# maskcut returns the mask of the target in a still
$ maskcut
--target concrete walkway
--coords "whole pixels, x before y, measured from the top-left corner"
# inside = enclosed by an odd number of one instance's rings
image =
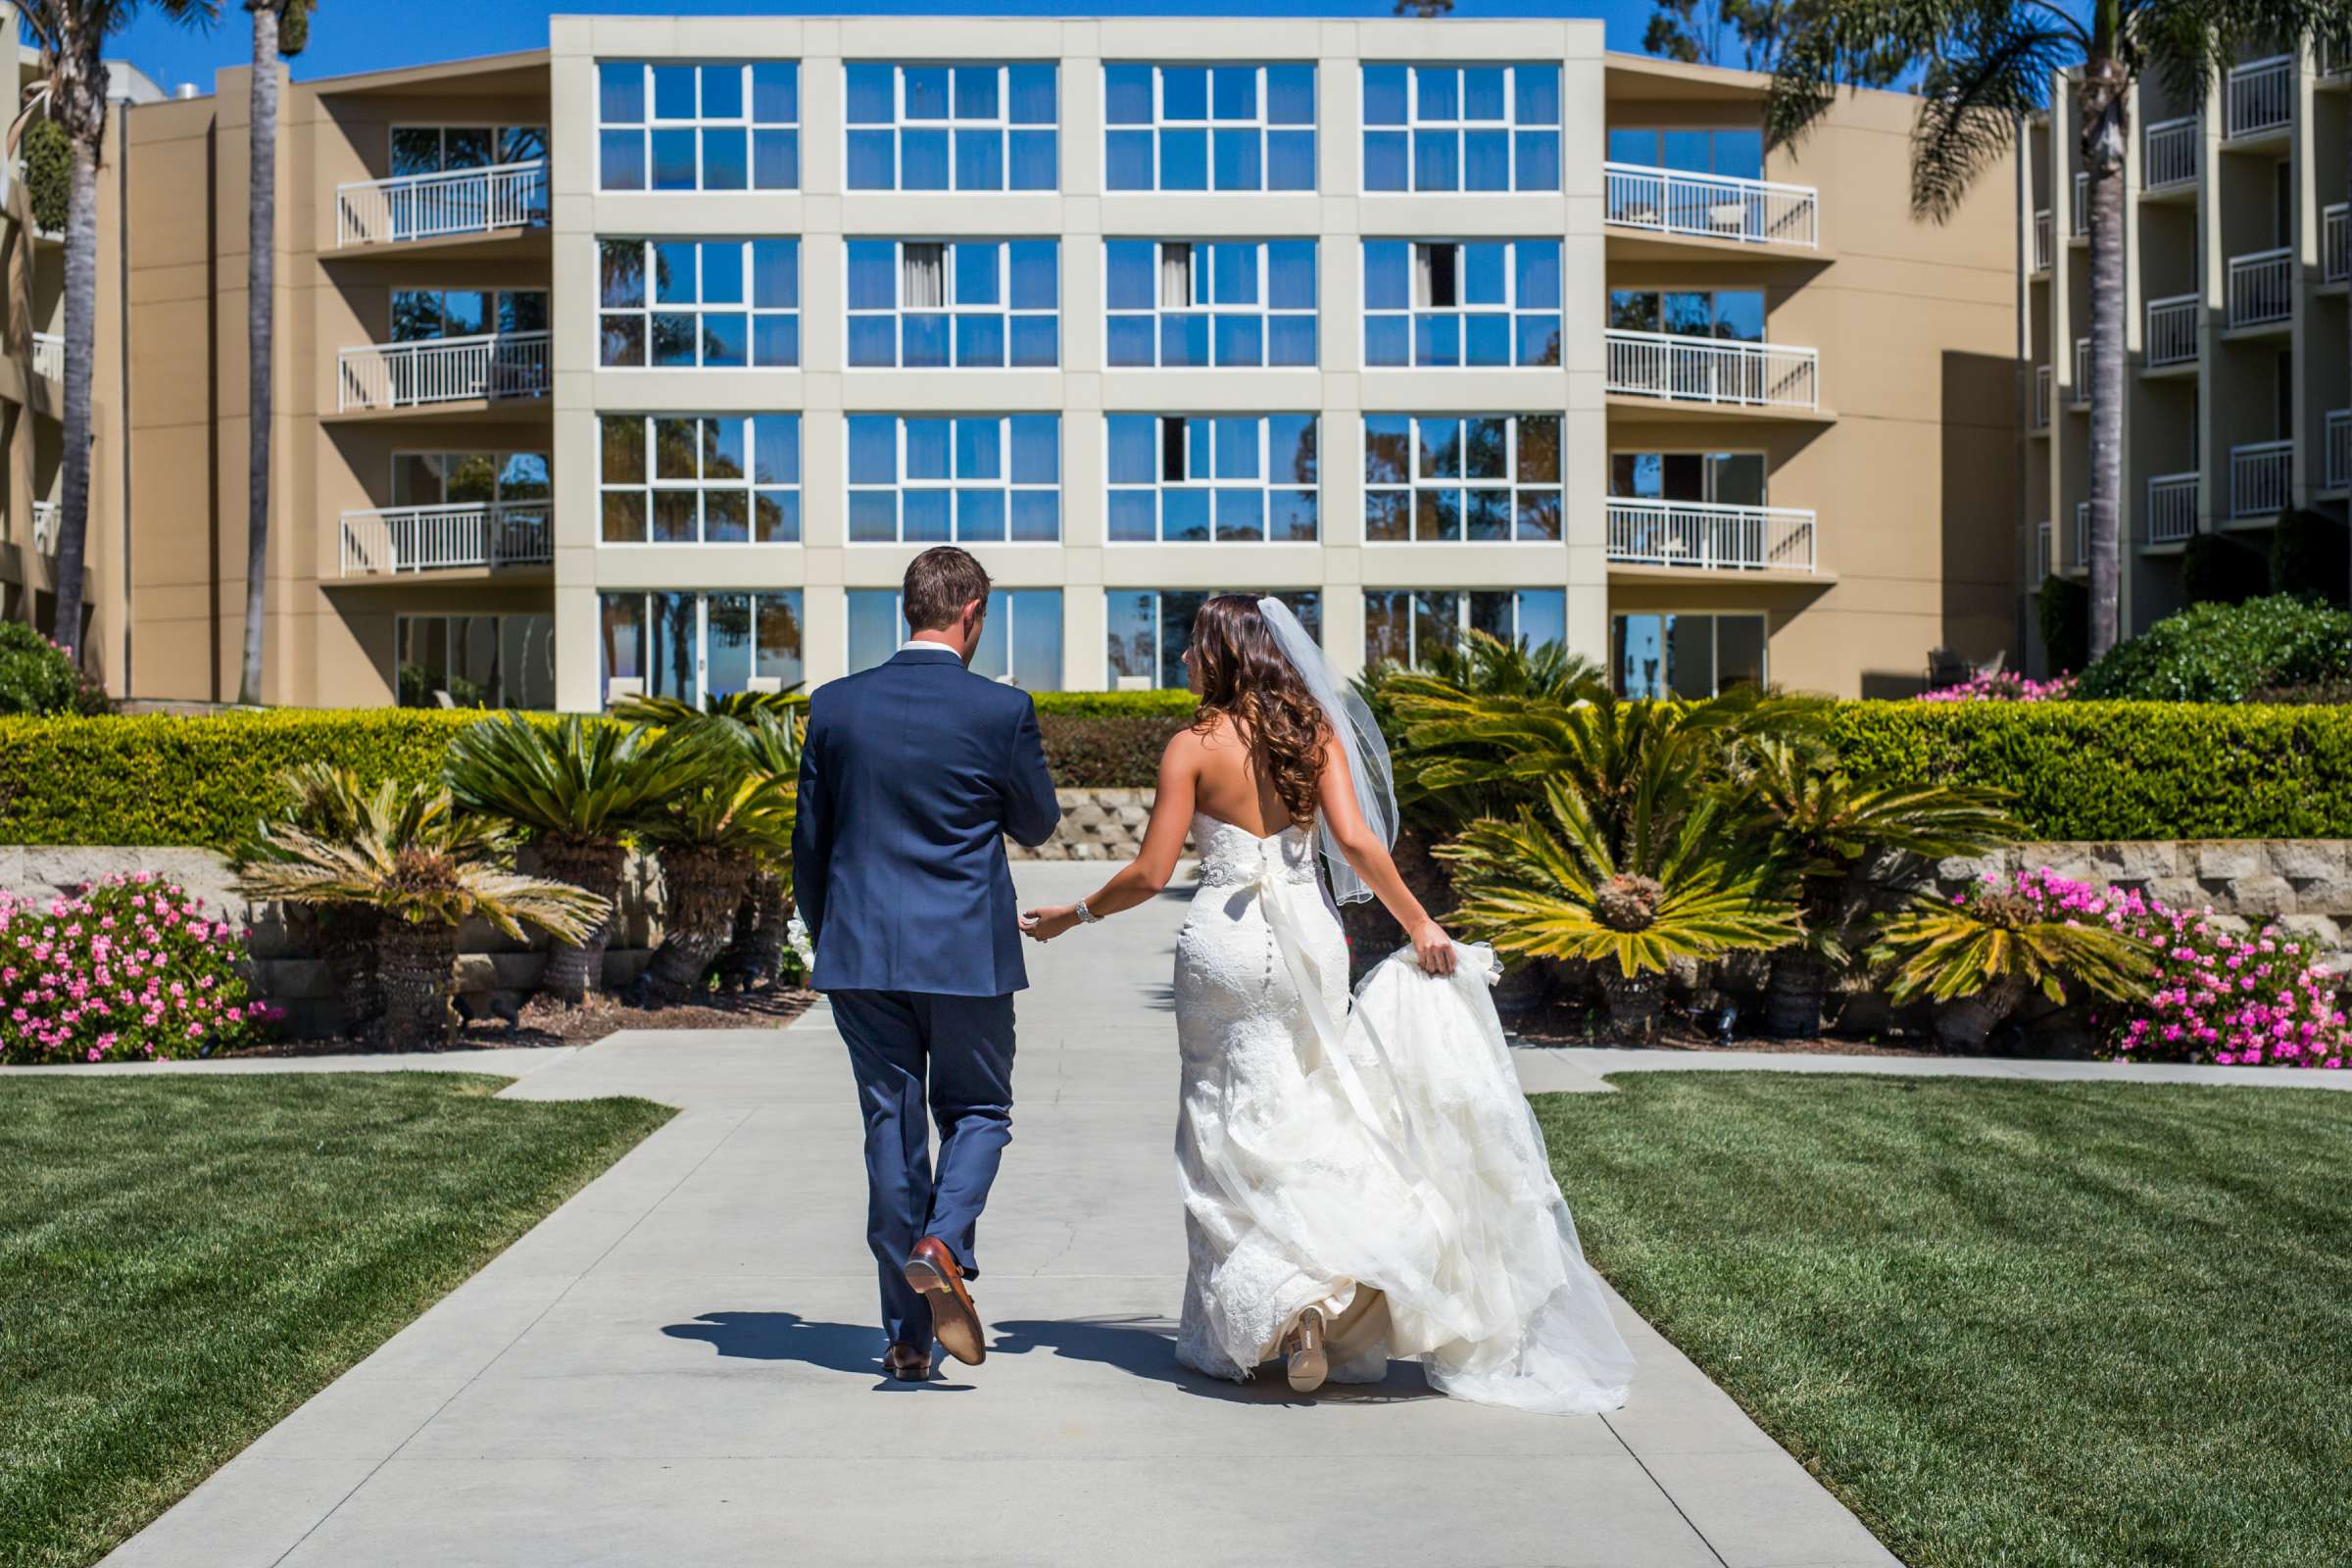
[[[781,1032],[633,1034],[571,1053],[543,1053],[508,1094],[536,1100],[636,1094],[684,1106],[681,1114],[475,1277],[262,1439],[109,1561],[178,1568],[415,1568],[418,1565],[1058,1564],[1607,1565],[1611,1568],[1859,1568],[1895,1559],[1681,1355],[1621,1308],[1642,1365],[1630,1407],[1600,1420],[1543,1418],[1433,1398],[1407,1366],[1378,1389],[1298,1400],[1280,1388],[1224,1386],[1178,1370],[1169,1348],[1185,1254],[1170,1157],[1175,1070],[1168,990],[1170,941],[1185,906],[1174,897],[1032,954],[1034,989],[1022,1000],[1015,1139],[984,1228],[978,1299],[994,1335],[989,1362],[921,1389],[880,1383],[872,1266],[863,1247],[858,1127],[842,1050],[822,1007]],[[1018,871],[1031,899],[1069,899],[1096,885],[1100,867],[1037,864]]]

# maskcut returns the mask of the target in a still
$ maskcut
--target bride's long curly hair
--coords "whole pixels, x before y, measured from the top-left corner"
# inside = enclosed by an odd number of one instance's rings
[[[1193,664],[1201,689],[1193,727],[1205,733],[1221,714],[1235,721],[1257,752],[1270,783],[1294,821],[1304,823],[1313,818],[1330,732],[1328,718],[1275,640],[1253,597],[1228,593],[1207,599],[1196,616],[1192,634]]]

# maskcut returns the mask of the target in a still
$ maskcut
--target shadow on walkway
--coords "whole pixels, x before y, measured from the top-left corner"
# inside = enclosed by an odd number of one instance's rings
[[[882,1376],[876,1344],[881,1335],[876,1327],[807,1319],[787,1311],[714,1311],[701,1314],[694,1322],[664,1326],[662,1331],[668,1338],[709,1343],[720,1357],[776,1361],[797,1361],[838,1372],[875,1377],[879,1387],[888,1391],[969,1392],[973,1385],[941,1381],[936,1377],[926,1384],[908,1384]]]
[[[1303,1405],[1331,1402],[1400,1402],[1435,1396],[1412,1364],[1392,1362],[1386,1380],[1376,1385],[1328,1385],[1314,1396],[1294,1396],[1274,1368],[1242,1385],[1195,1372],[1175,1360],[1174,1334],[1163,1317],[1142,1317],[1006,1321],[993,1324],[993,1354],[1019,1355],[1043,1348],[1068,1358],[1104,1365],[1140,1378],[1170,1384],[1192,1395],[1252,1405]]]

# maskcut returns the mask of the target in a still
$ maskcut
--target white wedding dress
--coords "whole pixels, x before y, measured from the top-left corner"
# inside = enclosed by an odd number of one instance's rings
[[[1387,1342],[1331,1372],[1332,1381],[1378,1381],[1390,1356],[1420,1359],[1433,1386],[1454,1396],[1552,1413],[1592,1413],[1623,1404],[1633,1365],[1550,1172],[1541,1135],[1517,1082],[1490,997],[1491,951],[1466,945],[1450,980],[1424,975],[1409,949],[1375,967],[1348,1007],[1347,946],[1336,911],[1318,877],[1315,840],[1298,825],[1265,839],[1203,812],[1193,821],[1201,881],[1177,942],[1174,988],[1183,1079],[1176,1148],[1186,1207],[1190,1262],[1176,1354],[1189,1367],[1236,1380],[1276,1355],[1288,1327],[1310,1305],[1336,1317],[1364,1286],[1386,1292],[1391,1325]]]

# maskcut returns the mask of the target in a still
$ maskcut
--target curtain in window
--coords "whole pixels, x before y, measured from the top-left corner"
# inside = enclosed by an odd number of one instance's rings
[[[945,307],[945,245],[936,243],[906,243],[902,248],[902,307],[907,309],[940,309]]]
[[[1167,243],[1160,247],[1160,279],[1159,304],[1161,309],[1187,310],[1191,308],[1193,301],[1193,247],[1188,244]]]

